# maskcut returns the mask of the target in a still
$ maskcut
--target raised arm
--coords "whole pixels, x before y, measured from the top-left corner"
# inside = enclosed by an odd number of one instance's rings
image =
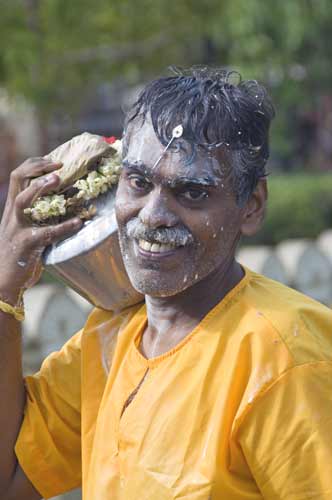
[[[45,247],[77,230],[81,225],[80,219],[72,219],[56,226],[32,227],[25,217],[23,210],[31,205],[33,201],[41,195],[52,191],[59,181],[58,176],[54,173],[61,165],[42,158],[28,160],[15,170],[11,176],[8,197],[0,227],[0,301],[15,307],[19,304],[24,291],[34,285],[38,280],[42,271],[41,256]],[[22,421],[25,402],[25,392],[22,371],[22,363],[21,328],[20,323],[11,313],[0,310],[0,392],[1,396],[0,415],[1,442],[0,465],[0,500],[36,500],[41,498],[18,465],[14,450],[15,444]],[[37,181],[30,184],[30,179],[47,174]]]

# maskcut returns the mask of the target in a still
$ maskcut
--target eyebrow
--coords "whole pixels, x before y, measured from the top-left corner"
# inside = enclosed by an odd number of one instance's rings
[[[149,174],[149,170],[146,164],[145,164],[141,161],[137,160],[133,161],[130,161],[126,159],[125,158],[122,162],[123,167],[130,170],[135,170],[148,177],[152,177]]]
[[[175,188],[183,187],[188,186],[197,186],[212,187],[217,187],[219,183],[217,178],[207,175],[201,177],[197,176],[190,177],[186,176],[180,176],[165,182],[169,186],[174,189]],[[151,180],[153,176],[153,172],[152,169],[142,162],[138,160],[133,162],[126,159],[124,159],[122,163],[124,168],[135,171],[139,173],[148,179]]]
[[[213,187],[217,187],[218,183],[217,180],[210,176],[198,177],[189,177],[181,176],[183,177],[178,177],[173,180],[171,180],[169,185],[173,188],[174,188],[182,186],[191,186],[196,185],[194,186]]]

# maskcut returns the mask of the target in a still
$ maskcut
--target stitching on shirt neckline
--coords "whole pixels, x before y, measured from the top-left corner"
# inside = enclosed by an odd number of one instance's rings
[[[153,368],[159,364],[165,359],[171,356],[181,349],[185,345],[218,313],[227,306],[232,299],[248,284],[251,278],[251,271],[245,266],[241,265],[245,273],[243,277],[235,287],[230,290],[220,302],[213,307],[193,330],[173,348],[159,356],[149,359],[145,358],[139,350],[139,345],[143,331],[147,321],[146,310],[146,304],[143,304],[134,316],[139,324],[139,330],[132,340],[131,346],[140,362],[149,368]],[[142,316],[141,319],[135,315]]]

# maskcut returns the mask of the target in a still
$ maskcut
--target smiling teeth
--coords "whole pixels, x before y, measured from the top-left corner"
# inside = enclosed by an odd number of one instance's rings
[[[147,251],[156,253],[160,253],[170,251],[174,249],[175,247],[171,245],[160,244],[156,243],[151,243],[145,240],[139,240],[138,243],[139,247],[144,250]]]

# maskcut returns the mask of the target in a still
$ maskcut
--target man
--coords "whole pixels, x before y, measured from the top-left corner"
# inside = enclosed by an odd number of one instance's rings
[[[19,366],[18,325],[10,313],[1,312],[4,409],[0,424],[5,431],[0,469],[3,479],[1,500],[48,498],[81,485],[87,500],[126,499],[223,499],[227,500],[331,498],[332,484],[330,469],[332,454],[329,438],[332,428],[332,371],[331,312],[323,306],[279,284],[245,269],[234,258],[241,235],[252,235],[260,228],[264,215],[267,195],[265,166],[268,156],[268,129],[274,111],[265,90],[257,82],[234,81],[234,74],[211,70],[194,72],[158,80],[146,86],[128,117],[125,128],[123,170],[118,187],[116,209],[122,254],[131,282],[145,297],[145,304],[114,314],[100,310],[93,311],[83,330],[74,336],[61,351],[48,357],[39,373],[26,379],[26,403],[23,421],[24,391]],[[2,235],[4,248],[11,239],[29,264],[17,270],[8,256],[1,280],[0,295],[13,305],[36,269],[40,248],[74,229],[75,220],[53,228],[39,228],[33,237],[20,218],[22,211],[36,196],[36,187],[24,188],[24,179],[43,171],[54,172],[58,166],[35,161],[19,168],[14,175]],[[38,195],[50,190],[58,181],[51,173],[48,184],[39,186]]]

